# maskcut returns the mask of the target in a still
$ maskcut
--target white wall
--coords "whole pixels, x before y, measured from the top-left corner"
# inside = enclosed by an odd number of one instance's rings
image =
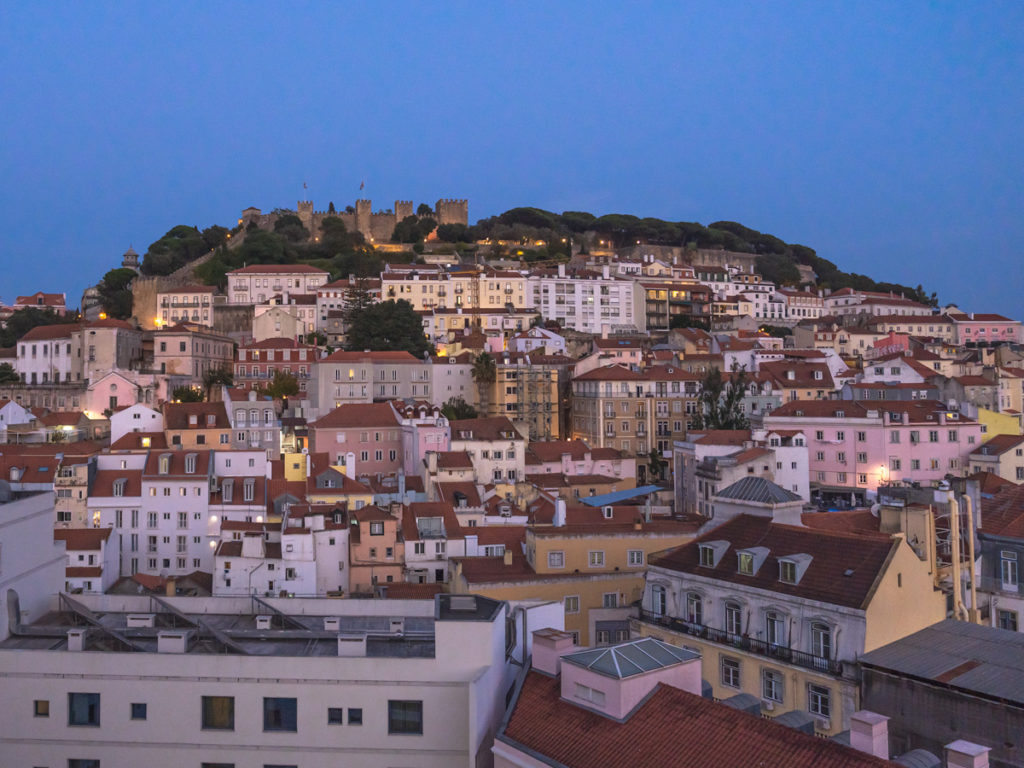
[[[23,623],[36,620],[49,609],[52,599],[64,586],[66,552],[62,543],[55,543],[53,539],[54,507],[55,496],[51,491],[0,505],[0,640],[8,636],[8,590],[17,592]]]

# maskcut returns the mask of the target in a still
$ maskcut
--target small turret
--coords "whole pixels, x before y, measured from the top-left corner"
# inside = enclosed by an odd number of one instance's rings
[[[131,269],[138,273],[140,271],[139,262],[139,254],[130,246],[124,254],[122,261],[122,267]]]

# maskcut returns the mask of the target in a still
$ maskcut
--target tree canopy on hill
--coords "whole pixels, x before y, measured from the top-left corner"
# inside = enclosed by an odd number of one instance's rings
[[[5,327],[0,330],[0,347],[11,347],[31,329],[38,326],[77,322],[77,318],[74,314],[68,315],[60,315],[49,309],[41,309],[34,307],[29,307],[13,312],[7,322]]]
[[[343,221],[336,217],[324,218],[319,239],[312,239],[295,214],[284,210],[275,223],[274,232],[251,228],[247,231],[241,245],[231,250],[222,245],[211,258],[196,268],[196,277],[205,284],[225,287],[226,273],[245,265],[262,264],[287,264],[306,263],[327,270],[332,280],[353,275],[358,277],[379,276],[385,264],[358,232],[348,232]],[[401,257],[390,255],[390,261],[402,261]]]
[[[164,236],[150,245],[141,263],[141,272],[146,275],[168,275],[195,259],[225,243],[228,230],[216,225],[201,231],[194,226],[178,225],[169,230]]]
[[[353,351],[371,350],[376,351],[406,351],[419,358],[432,349],[423,331],[422,321],[409,302],[404,300],[390,300],[383,302],[369,305],[348,314],[349,326],[346,337],[346,349]]]
[[[122,267],[108,271],[97,287],[101,303],[104,310],[111,318],[125,319],[131,316],[133,307],[133,295],[129,286],[136,275],[134,270]]]

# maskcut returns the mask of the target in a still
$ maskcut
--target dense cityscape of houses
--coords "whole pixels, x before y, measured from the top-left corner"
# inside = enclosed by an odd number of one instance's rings
[[[252,265],[227,273],[225,291],[188,282],[156,291],[129,321],[69,311],[64,295],[39,292],[0,310],[3,323],[27,307],[51,309],[68,321],[32,328],[0,355],[14,375],[0,380],[0,674],[6,681],[0,739],[4,764],[82,767],[158,764],[163,749],[196,766],[617,766],[621,765],[1024,766],[1024,611],[1019,565],[1024,556],[1024,325],[1004,316],[928,306],[892,293],[775,286],[750,269],[597,251],[554,265],[389,263],[378,277],[339,279],[310,265]],[[405,300],[421,319],[429,353],[346,348],[350,300]],[[270,385],[283,378],[295,384],[284,397]]]

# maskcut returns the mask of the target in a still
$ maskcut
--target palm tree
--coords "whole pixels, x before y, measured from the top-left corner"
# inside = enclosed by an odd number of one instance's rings
[[[229,365],[210,369],[205,372],[202,379],[207,401],[213,400],[213,396],[221,385],[231,386],[233,382],[233,372]]]
[[[496,380],[496,367],[495,360],[488,352],[484,351],[474,359],[471,374],[478,387],[480,410],[481,416],[488,416],[490,387]]]

